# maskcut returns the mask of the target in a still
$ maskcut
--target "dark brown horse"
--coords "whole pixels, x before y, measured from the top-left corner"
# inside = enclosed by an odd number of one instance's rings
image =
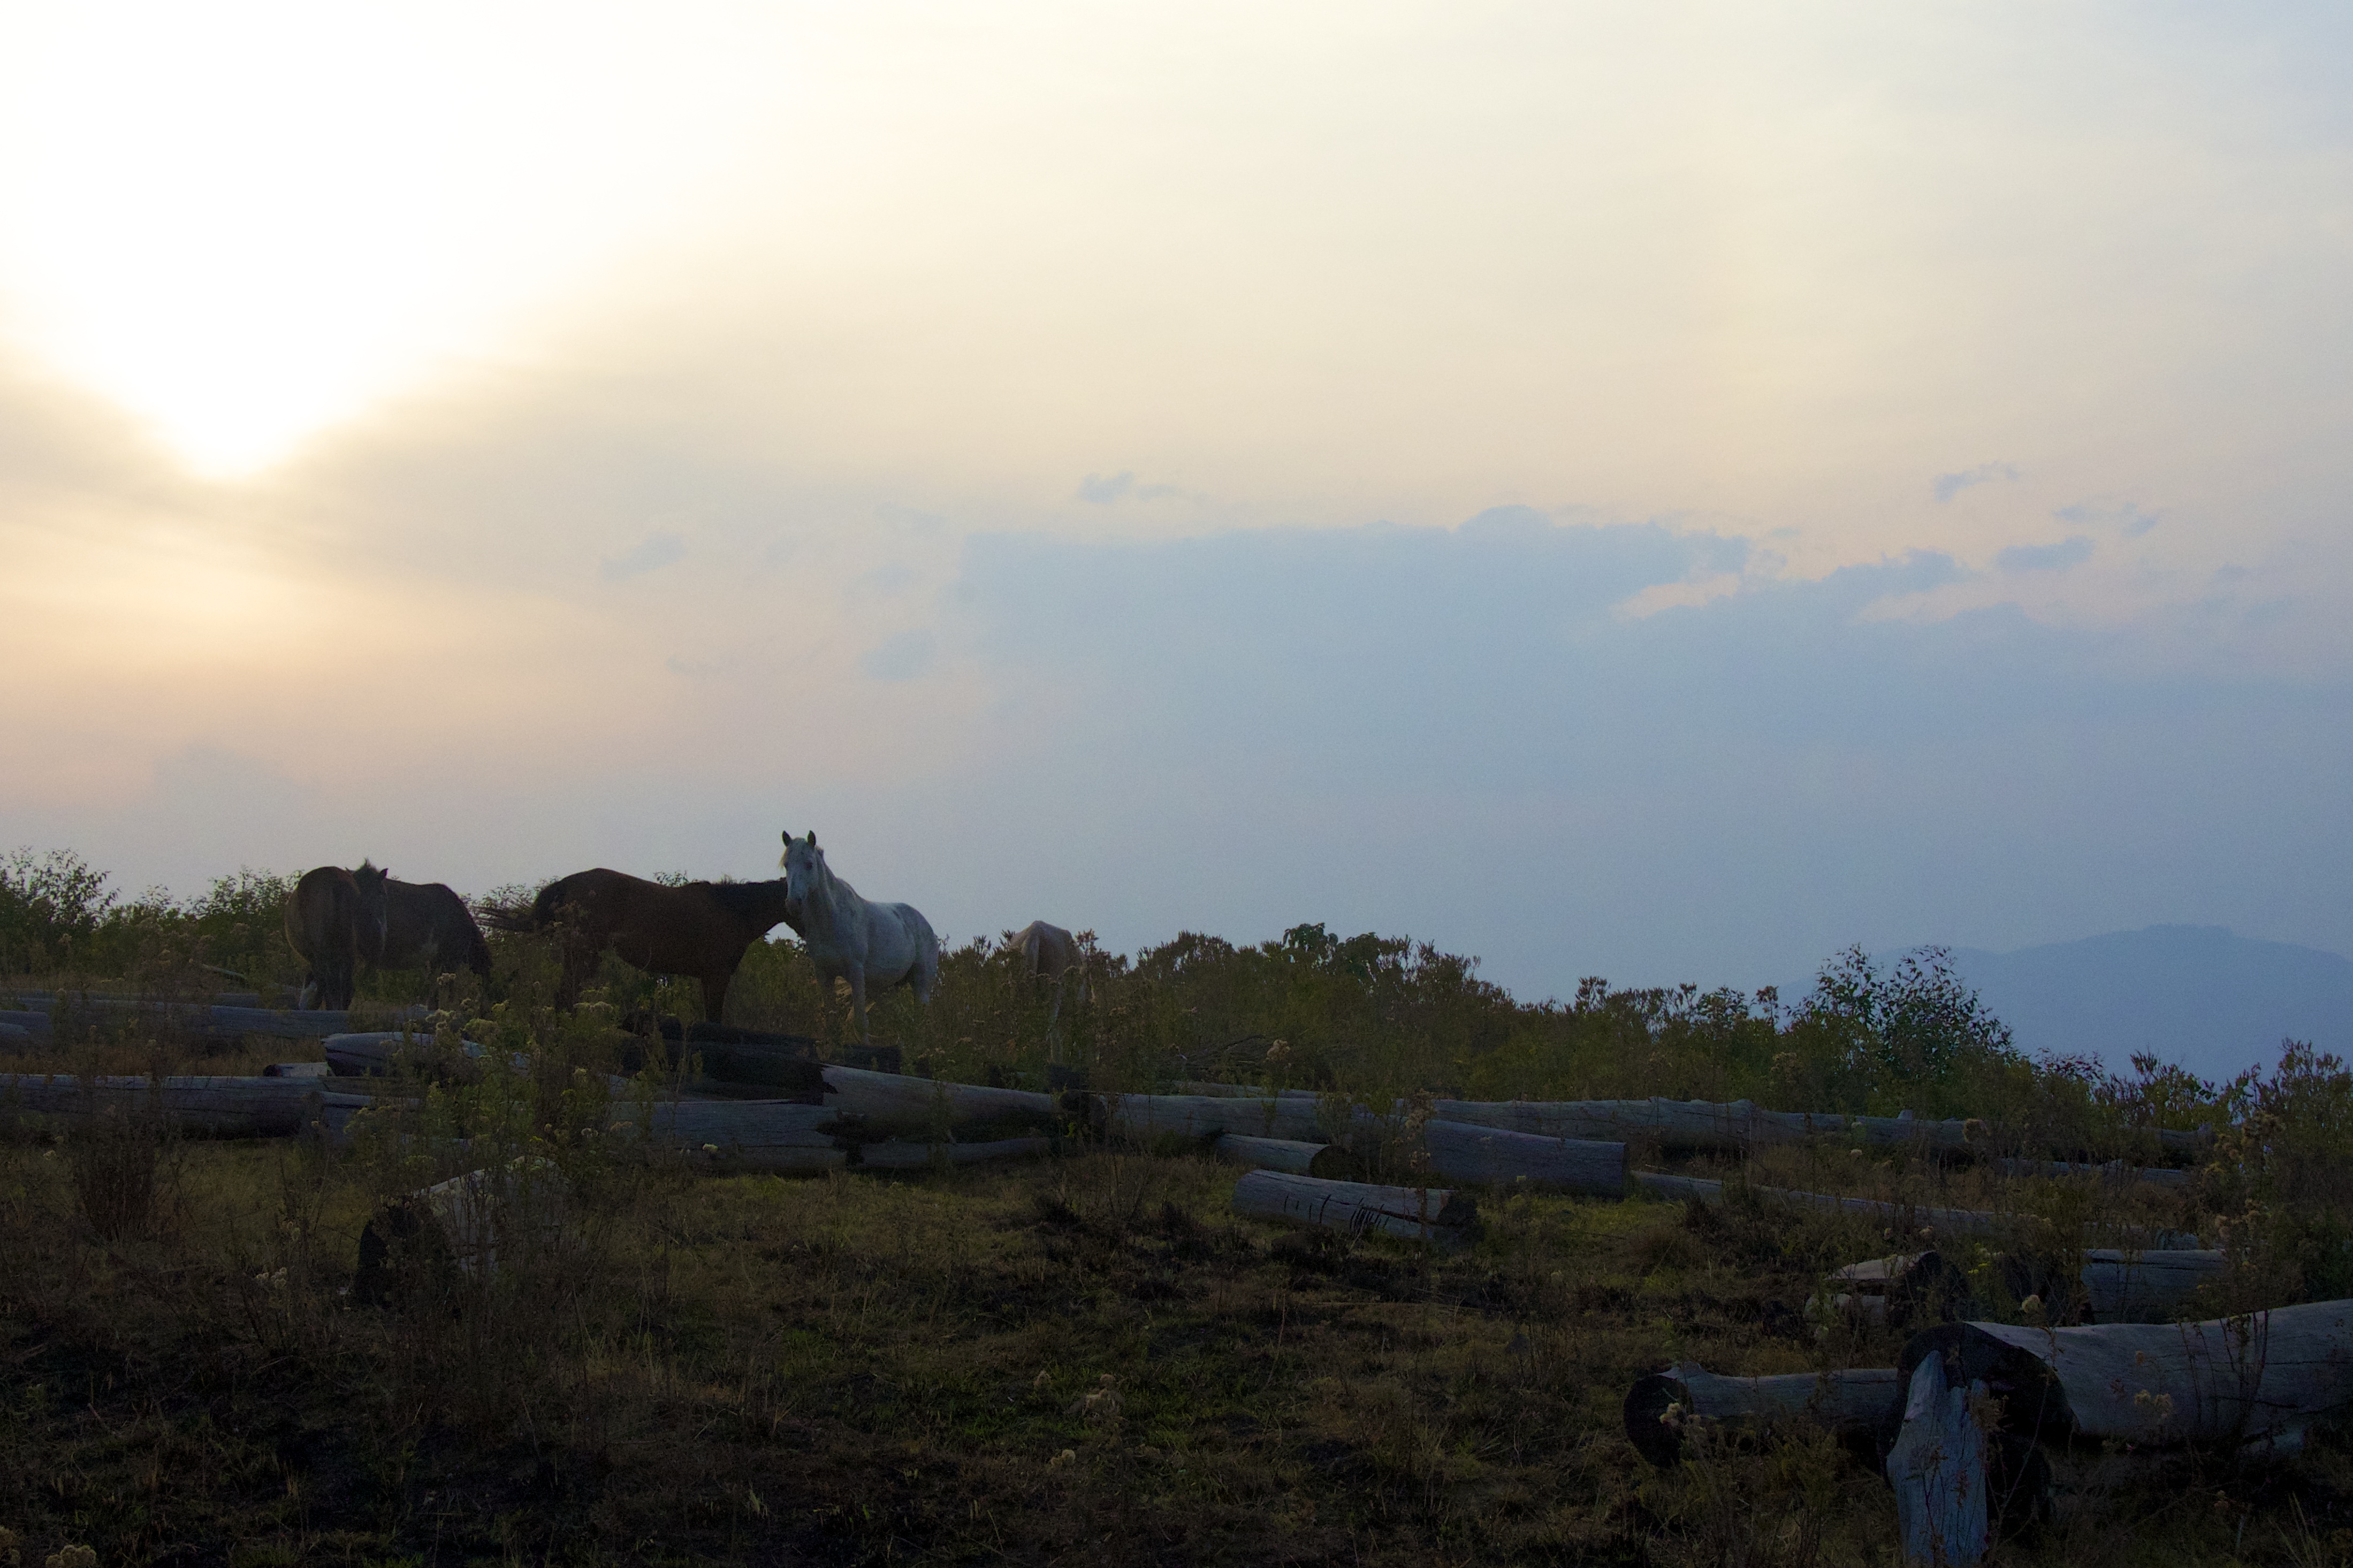
[[[706,1019],[720,1022],[728,988],[747,948],[786,918],[786,881],[659,884],[600,868],[566,876],[545,888],[536,899],[525,929],[560,931],[565,960],[560,1002],[570,1006],[607,951],[645,972],[693,977],[702,984]]]
[[[304,1009],[342,1009],[349,1006],[355,990],[358,963],[363,953],[382,945],[386,873],[364,861],[356,872],[332,866],[317,867],[302,876],[286,901],[284,918],[289,942],[306,966],[300,1005]]]
[[[375,911],[378,938],[373,947],[363,939],[360,957],[372,966],[393,969],[453,969],[460,965],[485,978],[491,973],[491,952],[480,928],[463,899],[444,884],[414,884],[393,879],[385,873]]]

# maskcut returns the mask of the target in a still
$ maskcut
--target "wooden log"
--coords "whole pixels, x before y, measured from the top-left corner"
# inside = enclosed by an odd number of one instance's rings
[[[0,1074],[0,1116],[11,1119],[26,1112],[75,1124],[99,1115],[154,1116],[162,1128],[182,1135],[217,1138],[290,1136],[300,1131],[309,1114],[309,1101],[319,1090],[306,1080],[261,1077],[166,1077],[159,1089],[147,1077],[100,1077],[86,1087],[73,1075]]]
[[[1094,1123],[1108,1135],[1143,1143],[1166,1134],[1207,1141],[1229,1133],[1289,1141],[1317,1141],[1321,1136],[1318,1101],[1311,1099],[1249,1100],[1214,1096],[1168,1095],[1090,1095],[1088,1100]]]
[[[1971,1124],[1962,1120],[1936,1121],[1911,1118],[1767,1111],[1745,1100],[1727,1103],[1655,1099],[1554,1102],[1527,1101],[1487,1102],[1440,1100],[1433,1106],[1433,1117],[1549,1136],[1606,1141],[1648,1136],[1665,1146],[1725,1152],[1815,1138],[1855,1139],[1873,1147],[1914,1146],[1955,1152],[1969,1146]]]
[[[1550,1137],[1431,1119],[1421,1128],[1430,1174],[1450,1183],[1535,1187],[1591,1196],[1622,1198],[1625,1189],[1625,1145],[1621,1142]]]
[[[892,1141],[857,1145],[855,1152],[858,1167],[883,1170],[931,1169],[941,1163],[962,1165],[1005,1160],[1043,1157],[1050,1153],[1055,1141],[1042,1136],[967,1143],[924,1143]]]
[[[218,1040],[257,1037],[285,1039],[320,1039],[351,1031],[349,1011],[300,1011],[237,1006],[168,1004],[123,998],[101,998],[86,1003],[70,998],[70,1012],[102,1016],[146,1016],[174,1029]],[[396,1018],[421,1018],[429,1011],[420,1005],[385,1010]]]
[[[47,1042],[53,1038],[53,1024],[49,1014],[40,1011],[12,1010],[0,1012],[0,1025],[19,1031],[31,1041]]]
[[[1990,1548],[1992,1518],[1988,1506],[1989,1484],[1986,1434],[1971,1416],[1970,1394],[1982,1398],[1988,1390],[1981,1380],[1959,1387],[1948,1384],[1943,1358],[1932,1354],[1909,1370],[1900,1430],[1886,1459],[1885,1473],[1895,1491],[1901,1544],[1905,1560],[1923,1568],[1972,1568]]]
[[[1809,1302],[1809,1316],[1819,1321],[1827,1317],[1902,1327],[1950,1321],[1976,1310],[1967,1277],[1934,1249],[1871,1259],[1832,1271],[1826,1279],[1824,1291]]]
[[[2005,1158],[1995,1163],[2004,1174],[2021,1179],[2063,1179],[2092,1174],[2112,1182],[2140,1181],[2170,1187],[2185,1187],[2193,1180],[2193,1172],[2166,1167],[2132,1166],[2120,1160],[2100,1163]]]
[[[1177,1096],[1258,1100],[1277,1099],[1302,1099],[1314,1100],[1323,1097],[1319,1090],[1299,1089],[1270,1089],[1260,1086],[1238,1085],[1192,1080],[1175,1082],[1171,1091]]]
[[[506,1264],[560,1245],[565,1237],[568,1193],[559,1172],[546,1160],[518,1158],[501,1167],[466,1173],[391,1202],[373,1215],[362,1234],[353,1294],[364,1304],[392,1306],[445,1295],[458,1279],[487,1282]]]
[[[718,1169],[809,1174],[847,1166],[851,1155],[836,1134],[842,1118],[835,1109],[793,1101],[687,1100],[663,1099],[644,1107],[626,1100],[615,1100],[610,1111],[612,1131],[629,1144],[679,1155]]]
[[[1925,1228],[1938,1236],[2003,1236],[2044,1225],[2037,1216],[1905,1205],[1882,1200],[1757,1186],[1748,1189],[1757,1196],[1793,1206],[1845,1214],[1879,1225]],[[1670,1200],[1694,1200],[1715,1205],[1724,1200],[1724,1184],[1717,1180],[1645,1171],[1633,1173],[1638,1187],[1651,1196]],[[2167,1230],[2134,1234],[2127,1226],[2127,1236],[2151,1249],[2197,1249],[2198,1238],[2187,1233]]]
[[[272,1064],[263,1068],[263,1076],[272,1078],[306,1079],[321,1079],[329,1075],[331,1069],[329,1062],[294,1062]]]
[[[1933,1360],[1958,1369],[1955,1376],[1982,1381],[2006,1395],[2005,1429],[2050,1432],[2154,1446],[2180,1444],[2242,1446],[2353,1405],[2353,1300],[2333,1300],[2189,1323],[2158,1324],[2109,1323],[2046,1330],[1974,1321],[1927,1330],[1906,1343],[1900,1368]]]
[[[990,1125],[1024,1125],[1056,1129],[1066,1119],[1053,1097],[1039,1092],[967,1085],[870,1071],[830,1064],[820,1064],[825,1107],[874,1132],[909,1134],[928,1142],[940,1131]]]
[[[1282,1220],[1354,1235],[1371,1231],[1414,1239],[1451,1243],[1465,1238],[1476,1220],[1475,1204],[1468,1195],[1441,1189],[1409,1188],[1334,1181],[1260,1168],[1237,1181],[1231,1203],[1234,1213],[1250,1217]]]
[[[1212,1152],[1219,1159],[1255,1169],[1268,1169],[1299,1174],[1312,1173],[1316,1158],[1328,1148],[1324,1143],[1229,1133],[1219,1136],[1210,1145]]]
[[[1709,1373],[1695,1363],[1679,1363],[1665,1372],[1639,1379],[1630,1389],[1623,1405],[1625,1430],[1637,1450],[1655,1466],[1670,1468],[1679,1459],[1692,1419],[1752,1430],[1803,1421],[1843,1436],[1892,1431],[1897,1426],[1902,1385],[1896,1369],[1860,1369],[1758,1377],[1732,1377]]]
[[[716,1042],[683,1046],[685,1056],[700,1061],[703,1079],[759,1090],[772,1098],[781,1095],[822,1095],[824,1087],[821,1064],[808,1052],[796,1048],[758,1043]]]
[[[412,1030],[395,1030],[336,1034],[326,1037],[322,1046],[330,1072],[337,1077],[385,1077],[398,1070],[405,1059],[424,1056],[434,1050],[434,1037]],[[487,1060],[488,1048],[474,1041],[460,1041],[460,1052],[470,1060]],[[512,1053],[509,1065],[521,1070],[528,1062],[522,1053]]]
[[[371,1110],[385,1102],[373,1096],[324,1089],[319,1095],[313,1125],[331,1148],[342,1148],[349,1142],[353,1121],[364,1112]]]
[[[1679,1101],[1657,1098],[1628,1100],[1487,1102],[1438,1100],[1431,1110],[1435,1118],[1552,1136],[1609,1141],[1646,1135],[1665,1146],[1736,1153],[1752,1147],[1823,1138],[1852,1141],[1873,1148],[1910,1148],[1947,1154],[1970,1152],[1988,1140],[1984,1125],[1966,1119],[1933,1120],[1915,1118],[1907,1111],[1893,1117],[1766,1110],[1747,1102]],[[2156,1130],[2154,1142],[2168,1155],[2192,1159],[2211,1146],[2213,1132],[2210,1125],[2194,1131]]]
[[[2226,1253],[2218,1249],[2182,1249],[2132,1251],[2117,1249],[2086,1249],[2081,1276],[2087,1314],[2097,1323],[2120,1323],[2160,1321],[2175,1315],[2193,1300],[2199,1288],[2220,1275],[2228,1262]]]
[[[19,1024],[0,1020],[0,1046],[19,1048],[31,1045],[34,1041],[34,1037],[30,1029]]]

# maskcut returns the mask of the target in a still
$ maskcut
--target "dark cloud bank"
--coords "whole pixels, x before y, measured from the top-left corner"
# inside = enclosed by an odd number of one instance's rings
[[[1565,527],[1514,508],[1460,528],[1271,531],[1161,543],[1080,543],[1008,534],[970,539],[950,621],[958,650],[993,676],[1008,744],[960,784],[1052,828],[1043,838],[976,834],[976,858],[997,870],[1049,883],[1108,933],[1157,936],[1184,922],[1251,937],[1300,919],[1409,931],[1486,956],[1489,973],[1525,993],[1563,994],[1590,972],[1623,982],[1785,983],[1847,942],[1943,942],[1998,949],[2176,919],[2341,949],[2353,936],[2339,893],[2353,858],[2334,784],[2353,757],[2353,688],[2263,674],[2229,655],[2234,606],[2223,601],[2102,631],[2052,627],[2009,605],[1929,621],[1886,616],[1887,602],[1966,575],[1949,558],[1922,552],[1807,582],[1763,580],[1705,604],[1630,617],[1620,606],[1643,589],[1742,567],[1745,542],[1651,526]]]

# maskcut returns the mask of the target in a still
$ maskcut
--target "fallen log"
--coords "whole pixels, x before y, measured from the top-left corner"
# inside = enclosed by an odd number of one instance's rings
[[[1972,1568],[1990,1547],[1993,1517],[1989,1508],[1988,1435],[1971,1416],[1971,1395],[1982,1399],[1988,1391],[1982,1380],[1958,1386],[1948,1384],[1943,1358],[1930,1355],[1906,1373],[1906,1395],[1899,1432],[1885,1461],[1885,1475],[1895,1491],[1901,1547],[1906,1562],[1926,1568]]]
[[[1433,1118],[1550,1136],[1609,1141],[1647,1136],[1666,1146],[1736,1153],[1752,1147],[1822,1138],[1855,1141],[1873,1148],[1911,1148],[1943,1153],[1970,1152],[1988,1141],[1985,1125],[1968,1119],[1930,1120],[1915,1118],[1908,1110],[1894,1117],[1766,1110],[1747,1102],[1681,1101],[1654,1098],[1625,1100],[1482,1102],[1440,1099],[1432,1104]],[[2153,1130],[2156,1145],[2168,1155],[2189,1157],[2203,1152],[2213,1141],[2209,1125],[2194,1131]]]
[[[18,1031],[30,1041],[48,1042],[53,1037],[53,1026],[50,1015],[41,1011],[10,1010],[0,1012],[0,1026]]]
[[[34,1037],[32,1032],[24,1025],[0,1020],[0,1045],[14,1047],[27,1046],[33,1043]]]
[[[1825,1289],[1808,1302],[1808,1316],[1819,1323],[1826,1318],[1902,1327],[1931,1321],[1947,1321],[1977,1310],[1967,1278],[1935,1249],[1871,1259],[1834,1270],[1826,1278]]]
[[[373,1215],[361,1235],[353,1294],[364,1305],[395,1306],[443,1296],[461,1279],[485,1283],[495,1277],[501,1265],[561,1244],[565,1235],[568,1190],[559,1173],[545,1160],[514,1159],[501,1169],[469,1172],[391,1202]]]
[[[1532,1101],[1486,1102],[1442,1100],[1434,1103],[1433,1117],[1548,1136],[1608,1141],[1646,1136],[1667,1147],[1727,1152],[1815,1138],[1854,1138],[1876,1147],[1915,1146],[1953,1152],[1969,1145],[1971,1123],[1962,1120],[1936,1121],[1915,1119],[1907,1112],[1896,1117],[1850,1116],[1838,1113],[1779,1112],[1763,1110],[1746,1100],[1728,1103],[1656,1099],[1552,1102]]]
[[[992,1125],[1025,1125],[1056,1130],[1067,1118],[1052,1096],[1032,1091],[968,1085],[871,1071],[830,1064],[818,1064],[824,1089],[823,1106],[874,1132],[912,1134],[929,1142],[949,1130]]]
[[[655,1100],[648,1107],[617,1099],[610,1107],[611,1131],[628,1144],[688,1157],[723,1169],[788,1173],[813,1173],[845,1167],[851,1156],[835,1132],[843,1119],[836,1109],[792,1101],[701,1100]]]
[[[1709,1373],[1695,1363],[1679,1363],[1662,1373],[1638,1379],[1628,1391],[1622,1409],[1626,1433],[1637,1450],[1654,1466],[1671,1468],[1679,1459],[1691,1422],[1714,1422],[1746,1430],[1803,1422],[1843,1436],[1890,1432],[1897,1426],[1902,1384],[1895,1368],[1862,1369],[1755,1377],[1731,1377]]]
[[[1754,1185],[1747,1190],[1760,1197],[1795,1206],[1850,1215],[1875,1224],[1924,1229],[1936,1235],[2001,1236],[2046,1225],[2038,1216],[1916,1205],[1866,1198],[1811,1193]],[[1645,1171],[1633,1173],[1638,1187],[1651,1196],[1670,1200],[1694,1200],[1713,1205],[1724,1202],[1724,1183],[1718,1180]],[[2187,1250],[2198,1247],[2198,1238],[2187,1233],[2168,1230],[2135,1234],[2126,1226],[2126,1235],[2151,1250]]]
[[[1163,1134],[1206,1141],[1229,1133],[1288,1141],[1318,1141],[1321,1133],[1318,1102],[1314,1099],[1293,1098],[1260,1100],[1205,1095],[1102,1095],[1087,1097],[1095,1125],[1108,1135],[1145,1143]]]
[[[322,1090],[319,1095],[314,1124],[330,1147],[342,1148],[349,1142],[352,1122],[360,1114],[385,1103],[374,1096],[337,1091],[330,1089]]]
[[[2095,1175],[2110,1181],[2137,1180],[2170,1187],[2186,1187],[2194,1178],[2193,1172],[2166,1167],[2131,1166],[2119,1160],[2100,1163],[2005,1158],[1996,1163],[1996,1168],[2007,1175],[2023,1179],[2063,1179],[2082,1175]]]
[[[94,999],[86,1005],[78,999],[64,1005],[74,1016],[147,1015],[175,1030],[214,1039],[233,1039],[252,1037],[288,1039],[320,1039],[351,1031],[349,1011],[308,1011],[146,1002],[126,999]],[[395,1018],[424,1017],[429,1009],[416,1005],[376,1012],[380,1017],[387,1011]],[[48,1019],[50,1034],[55,1035],[56,1013],[35,1015]]]
[[[892,1141],[856,1145],[856,1164],[862,1168],[887,1170],[930,1169],[941,1163],[962,1165],[1004,1160],[1043,1157],[1050,1153],[1055,1141],[1042,1136],[968,1143],[923,1143]]]
[[[1327,1180],[1260,1168],[1237,1181],[1231,1202],[1233,1212],[1250,1217],[1287,1221],[1352,1235],[1371,1231],[1414,1239],[1451,1244],[1465,1239],[1476,1220],[1475,1205],[1469,1195],[1440,1189],[1395,1187]]]
[[[1523,1185],[1615,1199],[1625,1195],[1625,1145],[1621,1142],[1550,1137],[1432,1119],[1421,1128],[1430,1174],[1449,1182],[1497,1185]]]
[[[1300,1089],[1270,1089],[1262,1087],[1187,1080],[1175,1083],[1171,1090],[1176,1096],[1259,1100],[1290,1099],[1320,1100],[1323,1091]]]
[[[2110,1323],[2044,1330],[1972,1321],[1926,1331],[1907,1342],[1899,1367],[1908,1377],[1915,1365],[1934,1359],[1957,1379],[1982,1382],[2005,1399],[2003,1430],[2159,1446],[2181,1444],[2241,1447],[2289,1431],[2353,1405],[2353,1300],[2333,1300],[2189,1323],[2150,1324]]]
[[[1313,1173],[1316,1158],[1325,1152],[1329,1145],[1313,1142],[1257,1137],[1235,1133],[1220,1134],[1209,1146],[1217,1158],[1255,1169],[1268,1169],[1299,1174]]]
[[[326,1037],[322,1047],[330,1074],[345,1077],[375,1077],[394,1074],[408,1062],[428,1056],[436,1047],[433,1035],[406,1029],[336,1034]],[[461,1041],[459,1047],[466,1058],[476,1060],[487,1059],[487,1048],[475,1041]],[[528,1059],[520,1052],[511,1056],[511,1065],[521,1069]]]
[[[329,1062],[295,1062],[272,1064],[263,1068],[263,1076],[272,1078],[306,1079],[318,1079],[327,1077],[332,1069]]]
[[[301,1079],[259,1077],[166,1077],[159,1088],[144,1076],[100,1077],[86,1086],[74,1075],[0,1074],[0,1114],[12,1120],[26,1112],[77,1125],[99,1115],[153,1116],[161,1128],[182,1135],[215,1138],[290,1136],[298,1133],[307,1119],[309,1100],[318,1093],[315,1084]]]

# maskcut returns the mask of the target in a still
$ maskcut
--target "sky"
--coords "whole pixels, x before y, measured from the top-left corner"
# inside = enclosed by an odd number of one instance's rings
[[[33,5],[0,0],[0,846],[71,846],[129,889],[196,889],[224,869],[375,861],[472,892],[584,868],[772,875],[781,830],[818,832],[839,873],[963,939],[1051,919],[1127,952],[1188,929],[1259,941],[1305,920],[1427,939],[1531,999],[1577,983],[1788,984],[1849,943],[2009,949],[2170,921],[2353,953],[2353,19],[2341,6],[1004,4]]]

